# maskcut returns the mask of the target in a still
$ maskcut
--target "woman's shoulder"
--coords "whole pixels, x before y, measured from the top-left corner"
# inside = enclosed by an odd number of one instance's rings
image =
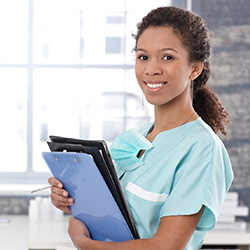
[[[213,131],[211,127],[207,124],[200,118],[198,118],[195,126],[192,131],[189,135],[187,139],[190,143],[189,145],[193,148],[193,151],[198,152],[199,155],[202,152],[207,152],[207,155],[210,155],[213,159],[215,155],[219,154],[224,155],[225,158],[229,158],[227,150],[223,142],[219,136]]]
[[[196,125],[193,131],[192,136],[197,140],[204,144],[215,144],[213,143],[223,144],[221,138],[213,131],[211,127],[200,118],[199,117],[196,121]]]

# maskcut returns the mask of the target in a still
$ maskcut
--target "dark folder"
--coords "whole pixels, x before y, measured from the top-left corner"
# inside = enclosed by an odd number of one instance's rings
[[[83,221],[89,229],[93,239],[107,241],[120,241],[140,238],[139,237],[121,187],[107,146],[105,141],[96,141],[75,139],[55,136],[50,136],[51,141],[48,144],[52,153],[43,153],[43,156],[53,175],[63,183],[65,188],[76,202],[71,208],[72,215]],[[92,210],[92,215],[88,212]],[[77,168],[72,167],[77,165]],[[76,188],[79,191],[75,192]]]

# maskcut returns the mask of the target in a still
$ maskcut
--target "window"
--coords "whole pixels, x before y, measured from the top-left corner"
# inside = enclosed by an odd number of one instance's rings
[[[1,31],[0,48],[0,74],[1,90],[0,94],[1,128],[0,132],[2,161],[0,167],[0,183],[35,183],[44,182],[49,175],[48,169],[41,156],[41,152],[49,150],[46,143],[50,135],[77,137],[88,139],[105,139],[109,144],[116,135],[131,127],[139,127],[152,120],[152,110],[148,105],[142,111],[141,102],[142,96],[134,75],[134,62],[132,50],[134,43],[131,33],[135,30],[136,24],[149,10],[158,6],[171,5],[171,0],[144,1],[120,0],[93,1],[79,0],[6,0],[0,2],[0,27]]]

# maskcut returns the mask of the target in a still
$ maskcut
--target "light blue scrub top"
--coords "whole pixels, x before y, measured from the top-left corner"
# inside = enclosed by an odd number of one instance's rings
[[[200,249],[206,233],[214,227],[219,214],[226,194],[233,180],[233,174],[229,157],[223,144],[219,138],[205,122],[200,117],[194,121],[185,124],[176,128],[158,134],[152,143],[145,138],[152,124],[147,125],[138,131],[135,129],[128,130],[117,137],[112,144],[110,149],[112,157],[115,162],[117,172],[129,206],[139,234],[141,238],[150,238],[157,232],[161,217],[176,215],[188,215],[197,213],[204,204],[205,209],[197,227],[185,249],[190,250]],[[146,151],[141,158],[136,157],[141,149]]]

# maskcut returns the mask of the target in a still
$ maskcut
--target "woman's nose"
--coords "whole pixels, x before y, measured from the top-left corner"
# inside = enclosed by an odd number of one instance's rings
[[[152,75],[161,74],[162,72],[161,68],[159,64],[160,63],[155,60],[151,60],[153,59],[149,60],[145,69],[145,74],[148,75]]]

